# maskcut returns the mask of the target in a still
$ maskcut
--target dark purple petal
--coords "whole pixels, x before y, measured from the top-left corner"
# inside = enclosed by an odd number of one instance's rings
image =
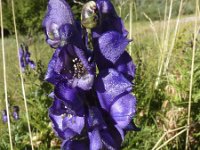
[[[64,114],[59,116],[55,115],[50,112],[49,111],[49,116],[52,122],[52,124],[55,134],[61,138],[65,140],[68,140],[72,138],[76,135],[78,134],[76,133],[70,129],[63,126],[63,117],[66,117],[62,115],[66,115]]]
[[[55,99],[52,106],[49,109],[49,116],[52,122],[53,128],[56,134],[56,135],[65,140],[70,139],[79,134],[80,134],[85,125],[85,119],[84,117],[80,117],[70,114],[69,113],[68,109],[64,102],[60,101],[62,100]]]
[[[87,141],[79,140],[67,140],[63,141],[61,148],[61,150],[88,150],[89,148]]]
[[[120,73],[113,69],[109,69],[107,70],[101,71],[98,76],[95,85],[96,89],[99,100],[102,108],[103,108],[108,111],[113,103],[117,100],[119,95],[121,94],[129,92],[132,90],[132,86],[131,82],[130,82]]]
[[[30,58],[31,54],[28,49],[28,46],[26,45],[24,45],[25,51],[22,59],[23,59],[26,66],[29,65],[30,67],[30,68],[34,69],[35,67],[35,65],[34,60],[33,62]]]
[[[97,129],[92,130],[94,131],[88,132],[88,134],[90,141],[90,150],[99,150],[103,148],[103,144],[101,138],[100,131]]]
[[[63,25],[67,24],[74,25],[75,23],[73,15],[69,6],[66,1],[62,0],[50,0],[48,3],[48,9],[45,17],[43,21],[43,26],[45,29],[46,33],[47,43],[51,46],[57,48],[61,43],[60,35],[59,30],[59,28]]]
[[[83,90],[88,90],[92,89],[92,88],[94,81],[94,75],[90,74],[86,74],[84,75],[80,78],[74,78],[72,85],[74,87],[78,87]]]
[[[6,110],[3,110],[2,113],[2,119],[3,123],[6,123],[8,121],[7,114]]]
[[[20,65],[23,72],[25,71],[26,63],[25,65],[24,54],[24,50],[22,44],[21,47],[19,49],[19,53]]]
[[[92,88],[94,80],[94,65],[93,63],[89,64],[88,60],[86,58],[85,52],[77,47],[69,44],[68,44],[61,48],[57,48],[52,58],[49,63],[47,72],[45,78],[48,82],[55,84],[62,80],[66,80],[73,87],[78,87],[84,90],[89,90]],[[79,54],[78,56],[76,55]]]
[[[18,112],[13,112],[13,117],[16,121],[17,120],[19,119],[19,115]]]
[[[128,33],[124,26],[124,24],[120,17],[118,17],[116,12],[112,4],[109,0],[97,0],[96,2],[98,10],[100,17],[100,22],[101,22],[99,26],[98,26],[94,29],[93,30],[93,38],[97,38],[103,34],[104,33],[108,31],[116,31],[123,35],[125,37],[126,37]]]
[[[47,29],[51,29],[51,25],[54,24],[56,24],[59,28],[61,25],[68,24],[74,24],[74,20],[72,12],[70,7],[65,0],[49,0],[48,4],[48,8],[47,13],[43,21],[43,26],[47,28]]]
[[[80,134],[81,134],[82,129],[83,129],[85,124],[85,120],[84,117],[81,117],[69,115],[67,116],[63,119],[63,123],[62,124],[64,128],[68,128],[75,132],[75,133]]]
[[[124,128],[130,123],[132,119],[135,114],[136,110],[136,101],[135,97],[130,94],[128,94],[123,96],[117,99],[115,103],[113,103],[110,109],[110,114],[115,121],[118,126],[123,129]]]
[[[99,49],[101,53],[105,58],[113,63],[113,64],[116,63],[116,62],[124,52],[125,49],[129,42],[127,39],[117,32],[110,31],[112,32],[107,32],[100,37],[98,41]]]
[[[29,65],[31,69],[35,69],[36,65],[35,65],[34,61],[30,60],[29,61]]]
[[[53,95],[52,99],[53,97],[54,99],[53,104],[52,105],[49,109],[50,112],[55,115],[59,115],[58,116],[63,114],[69,111],[67,110],[66,106],[63,101],[60,100]]]
[[[118,32],[110,31],[111,32],[107,32],[101,36],[98,40],[93,40],[98,44],[94,44],[94,52],[95,58],[98,68],[100,71],[107,68],[116,68],[116,70],[119,65],[126,66],[127,66],[127,69],[130,69],[130,64],[127,64],[127,62],[129,59],[126,61],[121,59],[125,57],[127,58],[125,50],[126,47],[130,41],[128,40],[120,34]],[[126,63],[126,64],[118,64],[120,63]]]
[[[13,106],[13,118],[16,120],[20,119],[19,118],[19,106]]]
[[[118,146],[118,144],[120,145],[121,143],[118,143],[115,142],[116,138],[119,138],[117,137],[111,136],[111,135],[108,130],[103,130],[105,131],[101,131],[101,136],[102,142],[105,148],[109,150],[115,150],[119,149]]]
[[[59,29],[59,34],[61,42],[60,45],[61,47],[65,45],[65,44],[69,44],[74,45],[82,49],[86,50],[86,46],[85,48],[84,43],[82,40],[81,36],[82,31],[79,31],[78,27],[79,25],[77,22],[75,27],[75,25],[67,24],[62,25]]]
[[[56,49],[56,50],[53,55],[51,60],[50,61],[48,65],[48,68],[45,76],[45,80],[53,84],[57,84],[62,78],[62,76],[58,73],[56,71],[55,67],[57,63],[58,56],[60,52],[60,49]]]
[[[84,100],[80,95],[77,89],[75,88],[70,87],[66,82],[61,82],[59,83],[55,86],[55,88],[54,93],[56,97],[63,101],[64,101],[64,103],[69,107],[70,105],[70,109],[73,110],[76,114],[80,116],[84,115],[84,111],[83,102]]]
[[[25,46],[25,51],[24,58],[27,65],[30,59],[31,54],[30,53],[28,50],[28,48],[29,47]]]
[[[118,146],[116,146],[120,143],[115,143],[115,142],[114,138],[118,138],[116,137],[112,137],[108,130],[100,130],[97,128],[95,128],[95,129],[89,132],[88,133],[89,138],[90,142],[90,150],[97,150],[104,149],[104,148],[108,150],[116,150]]]
[[[87,118],[88,126],[89,130],[91,130],[95,128],[98,128],[99,130],[107,128],[106,127],[106,125],[104,121],[101,113],[98,108],[94,107],[92,107],[89,109],[89,113]]]
[[[131,56],[125,51],[114,65],[117,71],[121,72],[129,81],[132,81],[134,79],[135,73],[135,67],[136,69],[135,65],[132,60]]]

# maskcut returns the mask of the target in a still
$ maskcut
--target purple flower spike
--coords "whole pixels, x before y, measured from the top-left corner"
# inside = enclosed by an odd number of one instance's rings
[[[137,131],[139,130],[132,121],[136,111],[136,98],[131,94],[133,85],[132,81],[135,75],[135,66],[130,55],[125,50],[131,40],[127,40],[127,32],[121,19],[117,14],[112,4],[109,0],[98,0],[89,2],[84,5],[81,14],[81,21],[82,27],[74,18],[72,12],[68,4],[65,0],[49,0],[47,13],[43,21],[47,42],[55,51],[49,63],[45,79],[54,85],[54,91],[49,96],[54,99],[52,106],[49,109],[49,115],[56,135],[62,139],[61,150],[99,150],[103,149],[114,150],[119,150],[123,140],[127,131],[133,130]],[[91,34],[89,34],[87,29],[91,29]],[[96,65],[99,71],[96,74]],[[90,52],[89,47],[93,49]],[[90,41],[92,45],[88,45]]]
[[[2,113],[2,119],[3,123],[6,123],[8,121],[7,114],[6,110],[3,110]]]
[[[13,118],[16,120],[20,119],[19,118],[19,106],[13,106]]]
[[[34,70],[35,66],[34,60],[33,62],[30,58],[31,55],[28,49],[28,46],[27,46],[23,44],[22,43],[19,49],[19,56],[21,68],[24,73],[25,70],[27,65],[29,65],[32,70],[33,68]]]
[[[35,69],[35,65],[34,60],[33,62],[30,58],[31,55],[28,49],[28,46],[25,46],[25,56],[24,54],[25,59],[25,63],[31,67],[29,68]]]

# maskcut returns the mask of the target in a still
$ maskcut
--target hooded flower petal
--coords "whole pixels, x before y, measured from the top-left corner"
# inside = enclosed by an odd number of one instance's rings
[[[95,128],[97,128],[101,130],[101,129],[105,129],[106,127],[106,125],[104,121],[101,113],[98,108],[94,107],[92,107],[89,109],[89,113],[87,118],[88,126],[89,130],[91,130]]]
[[[60,52],[60,49],[56,49],[56,50],[53,55],[48,65],[48,68],[45,76],[45,80],[55,85],[56,84],[61,80],[62,80],[62,75],[60,75],[60,74],[56,72],[56,68],[55,67],[57,63],[58,56]]]
[[[108,60],[112,63],[114,64],[120,57],[124,52],[127,45],[128,45],[129,41],[119,33],[118,32],[110,31],[112,32],[107,32],[100,37],[98,41],[99,48],[100,52],[104,57],[104,58]]]
[[[103,148],[103,144],[101,138],[101,136],[98,129],[94,129],[93,131],[88,133],[89,134],[90,144],[90,150],[99,150]]]
[[[98,68],[100,71],[107,68],[114,68],[118,71],[122,73],[129,81],[132,81],[134,77],[135,73],[135,66],[130,55],[125,51],[126,46],[127,46],[130,41],[117,32],[115,32],[111,31],[113,32],[108,32],[102,35],[98,40],[98,46],[96,47],[94,52],[95,54],[96,61]]]
[[[45,29],[46,33],[47,43],[51,46],[57,48],[61,43],[61,41],[60,36],[61,36],[59,32],[59,28],[63,25],[67,24],[74,25],[75,23],[73,15],[69,6],[66,1],[62,0],[50,0],[48,3],[48,9],[45,17],[43,21],[43,26]],[[70,33],[70,30],[68,30],[69,32],[67,33]]]
[[[88,150],[89,148],[88,149],[88,145],[87,141],[79,140],[67,140],[63,141],[61,148],[61,150]]]
[[[62,125],[63,121],[63,115],[58,116],[53,114],[50,112],[49,111],[49,116],[52,122],[53,127],[55,134],[64,140],[68,140],[72,138],[76,135],[78,134],[76,133],[72,130],[69,128],[67,128]]]
[[[121,94],[129,92],[132,90],[132,84],[120,73],[113,69],[107,69],[109,70],[104,70],[100,72],[97,78],[95,85],[97,92],[98,97],[102,108],[103,108],[108,111],[113,103],[118,99],[117,97]]]
[[[123,35],[125,37],[126,37],[128,33],[124,26],[123,22],[120,17],[118,17],[116,12],[112,4],[109,0],[97,0],[96,3],[100,17],[100,22],[99,26],[98,26],[92,30],[93,32],[93,38],[97,38],[103,34],[104,33],[108,31],[116,31]]]
[[[117,71],[121,72],[129,81],[132,81],[134,79],[135,73],[136,68],[135,65],[132,60],[131,56],[125,51],[114,65]]]
[[[110,113],[112,117],[115,121],[119,127],[123,129],[124,128],[130,123],[132,119],[135,114],[136,110],[136,101],[135,97],[130,94],[126,94],[128,95],[125,95],[121,97],[117,100],[116,101],[111,107],[110,109]]]
[[[65,128],[69,128],[73,131],[78,134],[81,134],[82,129],[83,129],[85,124],[84,117],[81,117],[69,115],[63,119],[63,123],[62,124],[64,128],[67,127]]]

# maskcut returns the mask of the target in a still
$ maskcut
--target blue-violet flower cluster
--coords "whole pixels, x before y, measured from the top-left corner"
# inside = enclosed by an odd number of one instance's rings
[[[32,69],[36,68],[35,67],[35,64],[33,60],[30,59],[31,54],[30,53],[28,49],[28,46],[24,44],[21,44],[20,48],[19,49],[19,56],[21,68],[23,72],[24,72],[27,66],[28,66]]]
[[[19,106],[14,106],[11,108],[13,108],[12,112],[12,116],[14,120],[19,120],[19,113],[20,109]],[[7,111],[5,110],[6,109],[2,110],[2,122],[5,123],[8,121]]]
[[[54,85],[54,90],[50,95],[54,100],[52,105],[49,109],[49,116],[52,122],[53,128],[57,136],[62,139],[61,149],[66,150],[76,149],[87,150],[99,150],[103,149],[114,150],[120,149],[121,144],[127,131],[134,130],[139,130],[134,124],[132,120],[136,111],[136,100],[135,96],[131,94],[133,85],[132,81],[135,74],[135,66],[130,56],[125,50],[130,41],[126,38],[128,33],[124,26],[123,21],[118,16],[112,4],[109,0],[101,0],[91,1],[85,4],[82,10],[81,23],[75,20],[70,7],[65,0],[49,0],[47,12],[43,22],[47,42],[55,51],[49,63],[45,79]]]

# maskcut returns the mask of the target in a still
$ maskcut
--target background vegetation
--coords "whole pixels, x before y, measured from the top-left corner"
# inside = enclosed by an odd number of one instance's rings
[[[195,16],[195,10],[196,4],[195,0],[184,0],[178,28],[176,28],[179,9],[181,0],[112,0],[118,13],[125,21],[127,29],[131,31],[131,36],[134,40],[132,46],[127,48],[137,66],[134,91],[138,101],[137,108],[137,114],[134,119],[136,123],[142,130],[139,132],[129,132],[122,146],[124,150],[175,149],[180,150],[185,149],[185,141],[188,136],[190,149],[200,150],[200,83],[200,38],[198,32],[199,24],[199,13]],[[23,42],[27,43],[31,52],[31,57],[36,62],[37,67],[34,71],[29,69],[24,74],[26,95],[28,103],[31,127],[33,134],[33,142],[36,149],[43,150],[51,149],[54,150],[59,149],[59,141],[54,135],[49,122],[47,109],[50,105],[52,100],[47,97],[53,87],[43,80],[47,65],[53,51],[45,42],[45,38],[42,32],[41,24],[47,5],[47,0],[17,0],[15,4],[17,26],[20,36],[19,43]],[[14,31],[10,0],[3,0],[3,8],[4,30],[8,33],[5,40],[6,56],[6,61],[8,88],[8,95],[11,113],[12,111],[12,106],[16,105],[20,106],[20,121],[14,121],[11,117],[11,125],[14,148],[18,150],[26,149],[30,149],[29,137],[20,81],[15,39],[13,35]],[[9,149],[9,138],[7,125],[0,122],[0,149]],[[0,110],[5,110],[2,62],[0,62]],[[70,1],[68,1],[72,7],[76,17],[79,18],[81,6]],[[191,111],[188,106],[191,92],[190,85],[192,86]],[[190,118],[189,130],[189,136],[186,133],[188,118]],[[191,69],[194,60],[194,70]],[[195,22],[197,22],[197,27],[195,30]],[[191,81],[191,73],[193,73],[193,78]],[[128,22],[131,16],[132,22]],[[192,114],[188,117],[188,111]],[[2,59],[2,55],[0,55],[0,60]]]

